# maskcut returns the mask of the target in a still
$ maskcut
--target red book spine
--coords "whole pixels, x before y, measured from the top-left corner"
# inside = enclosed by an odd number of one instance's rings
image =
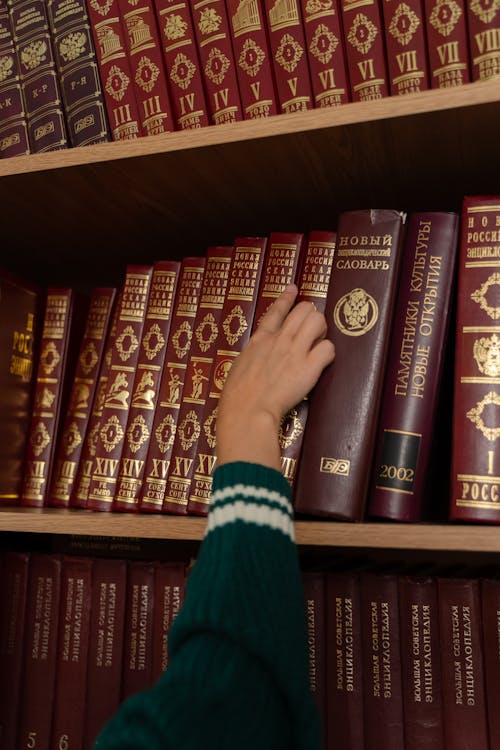
[[[404,4],[397,0],[382,0],[390,91],[390,95],[402,95],[427,90],[429,86],[429,78],[425,29],[425,16],[423,6],[423,0],[407,0]]]
[[[499,316],[500,304],[500,288],[497,282],[500,265],[500,196],[466,196],[463,201],[461,234],[458,263],[457,299],[452,444],[452,460],[450,514],[452,520],[500,523],[500,509],[498,501],[500,478],[500,449],[496,421],[493,416],[500,401],[500,388],[495,356],[500,334]]]
[[[497,2],[470,2],[466,3],[468,19],[468,34],[472,80],[483,80],[500,76],[500,9]]]
[[[133,561],[128,563],[124,640],[122,674],[121,701],[134,694],[152,685],[152,679],[153,632],[154,616],[154,590],[155,568],[154,564],[140,561]]]
[[[117,484],[112,509],[119,511],[139,511],[138,503],[156,405],[160,381],[165,358],[172,317],[172,313],[179,274],[180,263],[176,261],[158,261],[154,265],[138,362],[131,399],[124,445],[121,457]]]
[[[154,616],[153,651],[151,682],[154,683],[168,667],[169,657],[168,637],[170,629],[184,601],[186,576],[184,563],[157,563],[155,573]]]
[[[470,82],[470,64],[465,0],[453,0],[453,3],[440,0],[424,0],[430,80],[431,88],[445,88],[458,86]]]
[[[32,557],[27,595],[22,684],[22,695],[21,712],[15,748],[50,748],[52,711],[55,684],[59,609],[61,578],[61,560],[58,555],[36,555]]]
[[[0,87],[0,100],[2,111],[2,117],[0,123],[0,158],[29,154],[30,150],[29,145],[26,115],[19,72],[19,66],[13,39],[7,0],[0,0],[0,55],[3,62],[3,75]]]
[[[206,515],[208,511],[211,494],[213,470],[216,462],[216,439],[215,430],[218,403],[228,374],[233,363],[248,341],[253,321],[264,260],[267,238],[259,237],[243,237],[235,239],[234,250],[229,271],[229,280],[216,347],[216,352],[208,393],[202,415],[201,427],[188,504],[188,513]]]
[[[211,124],[222,124],[238,121],[243,119],[236,69],[231,42],[230,29],[224,0],[190,0],[190,3],[200,59],[208,109]]]
[[[307,52],[315,107],[319,108],[324,107],[337,106],[350,101],[350,89],[339,0],[335,0],[329,3],[323,3],[318,0],[300,0],[304,22],[305,36],[307,44]]]
[[[307,54],[307,49],[302,16],[299,0],[263,0],[265,9],[270,46],[273,58],[273,62],[280,112],[287,113],[312,109],[314,105]]]
[[[361,5],[357,0],[341,0],[343,25],[352,101],[365,101],[383,98],[389,95],[389,77],[387,68],[382,11],[378,0],[368,0]]]
[[[240,93],[243,110],[244,119],[255,119],[277,114],[278,108],[272,60],[268,40],[262,3],[258,0],[226,0],[226,4],[232,33],[232,40]]]
[[[190,356],[185,378],[185,384],[172,451],[163,502],[163,513],[187,514],[190,488],[193,476],[198,443],[205,404],[208,396],[216,352],[216,348],[229,279],[229,273],[233,247],[214,247],[209,250],[190,352]]]
[[[205,267],[205,258],[187,257],[182,263],[170,334],[151,431],[151,436],[143,472],[143,479],[140,489],[139,510],[146,512],[161,512],[162,508],[168,470],[177,426],[178,416],[182,399],[185,377]]]
[[[500,580],[495,577],[482,579],[480,584],[481,590],[482,628],[485,678],[487,710],[490,750],[500,747],[500,715],[498,709],[498,697],[500,690]]]
[[[60,750],[65,747],[74,750],[83,750],[87,669],[87,658],[89,643],[89,629],[92,577],[92,559],[68,557],[63,559],[61,578],[61,590],[55,685],[52,727],[51,750]]]
[[[369,515],[409,522],[421,520],[430,510],[425,504],[429,461],[441,382],[454,286],[459,224],[458,214],[441,212],[418,212],[410,216],[403,251],[402,267],[398,287],[376,442],[374,470],[368,506]]]
[[[472,747],[476,750],[489,750],[484,677],[480,591],[478,579],[458,578],[444,578],[438,578],[438,590],[442,684],[445,748],[463,748]]]
[[[142,129],[144,135],[154,135],[175,130],[166,75],[152,0],[118,0],[125,33],[125,42],[128,54]]]
[[[27,119],[30,148],[31,152],[42,152],[62,149],[68,146],[65,120],[53,52],[44,0],[7,0],[16,50]]]
[[[133,384],[137,367],[153,268],[147,265],[128,265],[123,288],[120,299],[117,327],[103,407],[102,424],[98,434],[92,474],[89,490],[87,507],[93,510],[110,511],[115,493],[120,460],[123,448]]]
[[[91,299],[84,333],[79,353],[67,412],[58,447],[48,495],[47,505],[57,507],[68,507],[72,492],[94,397],[104,351],[104,345],[116,292],[114,288],[99,288],[94,289]]]
[[[87,6],[97,58],[111,134],[113,141],[135,139],[143,135],[136,98],[134,93],[132,72],[126,52],[124,32],[119,15],[118,0],[89,0]]]
[[[92,589],[89,649],[88,656],[87,685],[85,713],[85,727],[84,750],[91,750],[100,731],[117,709],[120,702],[126,586],[126,561],[118,559],[102,559],[96,558],[93,563],[92,578]]]
[[[170,0],[155,0],[155,6],[166,69],[170,86],[171,101],[177,130],[194,129],[209,125],[209,121],[195,34],[188,0],[181,0],[172,4]]]
[[[328,713],[326,698],[326,615],[325,573],[306,571],[301,574],[304,588],[309,670],[309,679],[310,689],[318,707],[323,726],[325,727]]]

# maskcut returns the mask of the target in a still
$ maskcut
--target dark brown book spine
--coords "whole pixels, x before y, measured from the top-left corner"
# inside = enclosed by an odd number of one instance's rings
[[[451,3],[440,0],[424,0],[430,80],[431,88],[446,88],[458,86],[471,81],[466,11],[466,5],[464,0],[455,0]]]
[[[304,591],[309,673],[309,686],[317,705],[323,725],[325,728],[328,710],[326,698],[326,609],[325,574],[321,571],[303,571],[302,576]]]
[[[382,0],[389,81],[391,95],[402,95],[427,90],[429,86],[429,79],[425,27],[425,16],[423,6],[423,0],[407,0],[404,4],[397,0]]]
[[[500,715],[498,709],[498,696],[500,692],[500,579],[495,578],[483,578],[480,582],[482,618],[482,639],[484,662],[487,710],[490,750],[500,747]]]
[[[132,392],[124,445],[121,457],[117,485],[112,509],[119,511],[138,511],[140,494],[156,405],[172,319],[173,307],[179,275],[180,263],[176,261],[159,261],[154,264],[138,363]]]
[[[67,148],[68,144],[66,128],[60,90],[52,47],[45,2],[41,0],[7,0],[8,4],[24,99],[31,152],[42,152]]]
[[[140,352],[140,343],[144,325],[153,267],[146,265],[128,265],[126,271],[125,280],[120,299],[117,327],[103,407],[101,427],[98,434],[92,474],[89,490],[87,507],[93,510],[110,511],[115,493],[120,460],[123,449],[131,396]]]
[[[87,659],[89,644],[89,630],[93,561],[89,558],[67,557],[63,559],[61,577],[61,590],[55,684],[55,690],[50,749],[58,750],[64,749],[83,750],[87,672]]]
[[[500,9],[497,3],[486,0],[486,2],[470,2],[466,3],[468,18],[468,34],[471,63],[471,76],[473,81],[487,79],[500,76]]]
[[[184,601],[186,576],[184,563],[157,563],[155,573],[154,616],[153,651],[151,680],[153,684],[168,667],[169,659],[169,650],[168,639],[170,629]]]
[[[2,62],[2,79],[0,85],[0,101],[2,114],[0,118],[0,158],[29,154],[30,150],[29,145],[26,114],[19,72],[18,60],[14,44],[7,0],[0,0],[0,58]]]
[[[86,323],[78,358],[66,416],[62,430],[48,494],[47,505],[57,507],[68,507],[73,489],[77,470],[82,452],[84,441],[104,352],[104,347],[115,297],[116,289],[99,287],[93,291]]]
[[[134,694],[152,685],[153,630],[154,618],[154,588],[155,568],[154,564],[140,561],[129,561],[128,565],[123,656],[121,696],[122,701]]]
[[[450,514],[452,520],[500,523],[500,507],[498,502],[500,485],[500,448],[498,438],[500,434],[495,417],[497,406],[500,402],[500,385],[495,357],[500,335],[500,288],[497,282],[500,265],[500,196],[466,196],[463,201],[458,268],[452,444],[452,460]]]
[[[344,30],[346,55],[349,74],[352,101],[363,101],[379,99],[389,95],[389,77],[387,68],[382,11],[379,0],[368,0],[361,4],[356,0],[341,0],[343,26]]]
[[[329,516],[344,520],[361,521],[364,515],[378,415],[397,285],[404,215],[394,210],[368,209],[341,213],[338,223],[336,245],[325,311],[328,326],[327,335],[336,347],[335,362],[324,371],[312,392],[298,473],[295,496],[295,509],[301,512]]]
[[[438,582],[438,590],[442,684],[445,748],[463,748],[472,747],[476,750],[489,750],[484,677],[480,591],[478,579],[439,577]]]
[[[167,477],[182,399],[185,377],[202,285],[205,266],[205,258],[189,257],[183,260],[174,307],[171,329],[159,390],[148,449],[139,496],[139,510],[146,512],[161,512],[163,503]]]
[[[390,337],[390,344],[376,442],[374,470],[368,504],[368,514],[400,521],[415,522],[428,515],[429,508],[425,506],[425,489],[442,376],[454,285],[459,226],[459,214],[440,212],[421,212],[410,215],[403,249],[402,266],[395,304],[394,322]]]

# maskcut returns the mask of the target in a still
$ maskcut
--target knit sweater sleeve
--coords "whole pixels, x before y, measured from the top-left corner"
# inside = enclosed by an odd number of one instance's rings
[[[188,582],[185,601],[169,635],[169,668],[153,687],[134,696],[125,702],[98,738],[95,750],[212,750],[256,750],[319,750],[321,743],[319,717],[309,688],[306,640],[305,609],[301,577],[293,534],[293,515],[288,484],[279,472],[259,465],[237,462],[216,468],[206,534]]]

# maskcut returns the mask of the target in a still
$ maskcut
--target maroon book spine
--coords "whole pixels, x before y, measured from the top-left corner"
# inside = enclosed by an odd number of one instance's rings
[[[474,750],[488,750],[489,745],[488,738],[482,640],[482,626],[479,579],[438,577],[438,591],[443,708],[445,748],[474,748]]]
[[[394,210],[368,209],[341,213],[338,223],[336,245],[325,311],[328,326],[327,337],[335,343],[336,360],[323,372],[310,397],[309,413],[304,436],[295,492],[295,509],[300,512],[334,517],[342,520],[359,521],[363,519],[386,361],[397,285],[404,215]]]
[[[425,16],[423,6],[423,0],[408,0],[404,4],[397,0],[382,0],[389,81],[391,95],[401,95],[423,91],[429,89],[429,79],[425,27]]]
[[[346,54],[350,84],[352,101],[365,101],[379,99],[389,95],[389,76],[387,68],[382,10],[378,0],[368,0],[361,4],[356,0],[341,0],[343,26],[344,30]]]
[[[59,85],[53,52],[45,4],[44,0],[7,0],[18,63],[27,120],[30,148],[31,152],[42,152],[62,149],[68,146],[66,127]]]
[[[123,655],[121,695],[122,701],[134,694],[151,686],[152,680],[153,635],[154,613],[155,567],[153,563],[138,561],[128,561]]]
[[[100,731],[117,709],[120,702],[126,586],[126,561],[119,559],[102,559],[96,558],[93,563],[92,578],[92,589],[89,649],[88,653],[87,686],[86,696],[84,750],[91,750]]]
[[[301,0],[301,7],[303,16],[308,58],[315,108],[335,106],[346,103],[350,101],[350,86],[349,82],[344,37],[339,0],[323,3],[318,0]]]
[[[208,110],[211,124],[223,124],[238,121],[243,119],[236,69],[231,40],[230,29],[224,0],[190,0],[190,4],[200,60]]]
[[[427,515],[429,509],[425,507],[425,490],[442,376],[455,276],[459,223],[458,214],[441,212],[419,212],[410,215],[403,250],[402,266],[397,295],[376,442],[374,470],[368,504],[369,515],[401,521],[415,522]]]
[[[500,692],[500,580],[496,577],[484,577],[480,583],[482,618],[482,642],[484,659],[485,681],[490,749],[500,747],[500,715],[498,709],[498,696]]]
[[[177,130],[195,129],[209,125],[209,120],[195,33],[188,0],[181,0],[172,4],[170,0],[155,0],[155,9],[159,27],[160,39],[170,87],[171,101]]]
[[[466,3],[468,19],[467,23],[471,69],[471,77],[473,81],[487,79],[500,76],[500,9],[497,3],[486,0],[486,2],[470,2]]]
[[[89,644],[89,630],[92,578],[92,558],[65,557],[62,564],[60,605],[56,665],[55,690],[50,749],[59,750],[66,747],[75,750],[83,750],[87,670],[87,659]]]
[[[2,61],[2,80],[0,84],[0,100],[2,115],[0,122],[0,158],[30,154],[26,114],[19,72],[19,65],[14,44],[7,0],[0,0],[0,57]]]
[[[452,460],[450,514],[452,520],[500,523],[499,489],[500,481],[500,449],[495,417],[497,406],[500,402],[500,388],[495,356],[500,334],[500,287],[497,283],[500,266],[500,196],[466,196],[463,201],[458,268],[452,440]]]
[[[465,0],[453,0],[453,2],[444,2],[440,0],[424,0],[430,80],[431,88],[446,88],[458,86],[471,81],[470,68],[470,62]]]
[[[162,512],[166,481],[183,393],[185,377],[201,290],[206,261],[204,257],[188,257],[183,260],[174,307],[172,322],[155,411],[139,495],[139,510],[146,512]]]
[[[151,682],[154,683],[168,667],[169,659],[169,650],[168,639],[170,629],[183,603],[185,594],[185,584],[186,576],[184,563],[157,563],[155,573],[154,614],[153,650]]]
[[[325,573],[321,571],[305,571],[301,574],[304,589],[309,675],[309,684],[318,708],[323,727],[325,728],[328,712],[326,693],[326,608]]]

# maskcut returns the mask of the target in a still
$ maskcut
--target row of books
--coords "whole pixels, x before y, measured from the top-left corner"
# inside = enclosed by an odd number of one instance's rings
[[[62,0],[2,0],[0,4],[1,103],[0,126],[0,156],[4,157],[195,128],[310,109],[458,85],[500,75],[500,10],[495,3],[435,0],[364,0],[361,10],[357,0],[182,0],[173,5],[167,0],[73,0],[70,6]]]
[[[498,523],[499,452],[495,419],[497,403],[498,287],[500,197],[465,197],[461,220],[457,212],[423,211],[408,214],[395,210],[370,209],[341,212],[336,230],[305,233],[276,232],[267,237],[237,237],[231,247],[210,246],[204,256],[127,267],[121,289],[95,287],[88,309],[76,302],[73,288],[49,288],[36,363],[33,405],[28,411],[25,394],[24,422],[14,415],[11,439],[5,434],[6,459],[10,446],[18,446],[4,473],[3,503],[35,507],[72,507],[111,511],[206,515],[209,509],[213,472],[217,461],[215,430],[218,403],[229,370],[268,307],[289,282],[297,282],[300,300],[312,301],[325,315],[337,358],[322,374],[312,393],[285,416],[279,430],[283,474],[291,484],[296,513],[352,521],[376,518],[412,522],[432,518]],[[6,345],[5,380],[12,379],[14,355],[20,374],[27,373],[29,353],[22,359]],[[33,298],[26,293],[23,316],[32,315]],[[19,304],[11,303],[5,318],[11,320]],[[12,340],[23,342],[22,322]],[[19,446],[19,431],[24,433],[26,453]]]

